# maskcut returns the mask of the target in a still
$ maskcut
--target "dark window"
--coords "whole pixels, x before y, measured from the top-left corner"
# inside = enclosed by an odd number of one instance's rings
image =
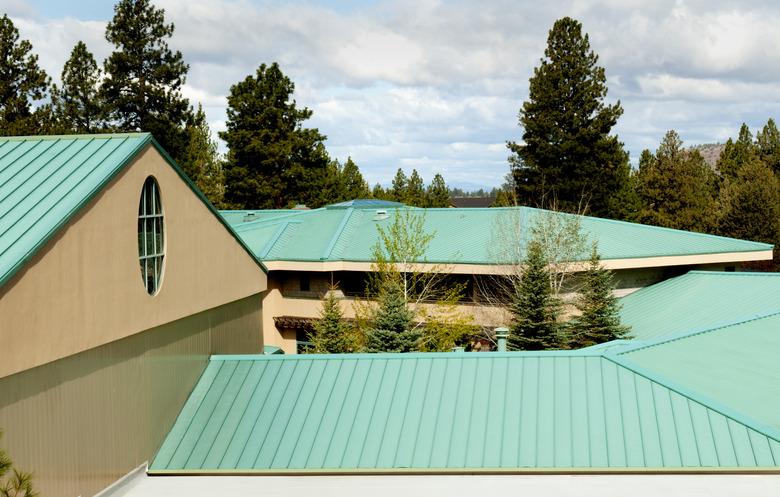
[[[310,280],[309,275],[301,274],[300,277],[300,291],[306,292],[310,291]]]

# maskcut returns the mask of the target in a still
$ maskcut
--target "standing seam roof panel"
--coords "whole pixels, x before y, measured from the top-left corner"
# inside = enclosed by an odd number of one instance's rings
[[[696,400],[601,355],[525,353],[446,354],[214,357],[153,462],[149,471],[173,472],[223,470],[272,472],[277,471],[437,470],[546,469],[671,469],[737,466],[747,468],[775,466],[774,453],[779,452],[778,440]]]

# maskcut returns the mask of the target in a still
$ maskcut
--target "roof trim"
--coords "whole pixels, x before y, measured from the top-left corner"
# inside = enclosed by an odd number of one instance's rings
[[[155,476],[282,476],[375,475],[472,475],[476,474],[487,475],[493,474],[498,475],[537,475],[620,474],[631,475],[652,474],[780,474],[780,467],[691,467],[645,468],[640,467],[600,468],[577,467],[573,468],[554,467],[546,468],[383,468],[366,468],[276,469],[244,469],[240,470],[230,469],[147,469],[147,475]]]
[[[22,257],[16,263],[7,273],[0,278],[0,287],[4,286],[9,281],[15,277],[19,270],[26,266],[29,261],[36,256],[41,249],[65,226],[71,221],[73,217],[85,207],[100,192],[113,180],[120,171],[124,170],[153,139],[150,133],[122,133],[118,134],[82,135],[58,135],[34,136],[21,136],[4,138],[10,141],[23,141],[31,139],[40,140],[58,140],[68,138],[89,138],[93,139],[106,138],[112,138],[142,136],[143,138],[138,144],[116,168],[100,182],[69,212],[50,230]]]
[[[639,258],[607,259],[602,260],[603,266],[612,270],[667,266],[693,265],[768,260],[772,259],[772,250],[760,251],[724,252]],[[263,262],[269,271],[276,270],[309,271],[319,272],[340,271],[371,271],[371,267],[374,263],[369,261],[335,260],[330,261],[316,260],[296,260],[270,259]],[[454,274],[507,274],[515,271],[509,270],[515,265],[497,264],[488,264],[464,262],[429,262],[410,265],[417,270],[424,272],[435,268],[441,271],[441,265],[446,264],[446,272]],[[572,264],[575,270],[584,270],[588,263],[583,261]]]

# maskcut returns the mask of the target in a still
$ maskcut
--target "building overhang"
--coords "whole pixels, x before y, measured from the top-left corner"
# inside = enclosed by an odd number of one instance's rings
[[[644,268],[681,266],[692,266],[712,264],[724,264],[771,260],[773,256],[773,250],[764,250],[760,251],[734,252],[703,254],[677,255],[638,258],[610,259],[602,261],[604,267],[611,270],[639,269]],[[357,261],[299,261],[267,260],[263,263],[269,271],[296,271],[319,272],[350,271],[368,272],[372,271],[373,262]],[[493,275],[512,274],[517,272],[517,265],[509,264],[474,264],[452,263],[418,263],[408,265],[409,269],[420,272],[442,272],[450,274],[465,274],[472,275],[476,274]],[[575,271],[584,270],[589,262],[579,262],[568,269]]]

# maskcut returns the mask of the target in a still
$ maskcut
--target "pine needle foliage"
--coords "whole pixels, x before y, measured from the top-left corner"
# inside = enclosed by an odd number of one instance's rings
[[[314,324],[314,333],[311,338],[315,353],[350,353],[358,351],[358,346],[353,329],[345,320],[336,293],[337,287],[331,287],[322,302],[322,308],[320,312],[320,319]]]
[[[521,279],[514,292],[513,298],[509,306],[509,310],[512,316],[508,345],[511,350],[542,350],[559,347],[559,330],[557,319],[560,311],[560,303],[553,293],[551,286],[551,276],[544,248],[540,242],[532,239],[529,243]]]
[[[0,497],[36,497],[40,494],[34,490],[32,483],[32,475],[28,473],[22,472],[13,467],[13,462],[5,451],[0,448]],[[2,438],[2,430],[0,430],[0,438]]]
[[[417,350],[421,332],[413,326],[413,314],[407,307],[402,287],[396,280],[386,279],[379,295],[378,306],[373,322],[373,327],[368,332],[366,348],[368,352],[411,352]]]
[[[629,327],[621,324],[619,315],[620,307],[618,300],[614,295],[615,284],[612,272],[603,267],[596,245],[594,243],[587,270],[583,276],[584,281],[577,300],[576,305],[581,314],[570,325],[571,340],[570,347],[575,348],[585,347],[617,339],[628,338]]]

